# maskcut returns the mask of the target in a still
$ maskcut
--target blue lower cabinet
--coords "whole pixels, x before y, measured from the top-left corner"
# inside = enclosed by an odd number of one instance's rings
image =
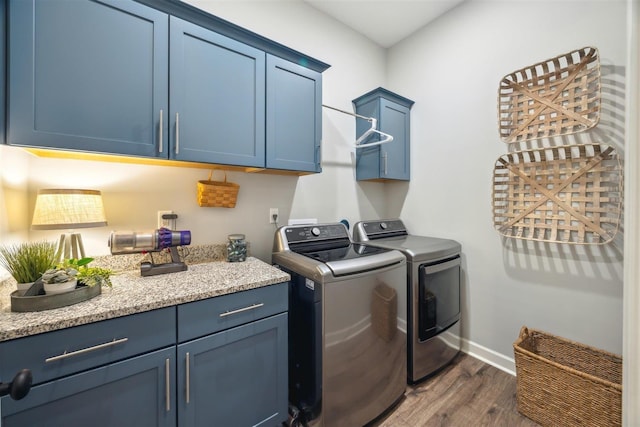
[[[288,345],[287,282],[263,287],[151,311],[27,337],[0,343],[1,379],[10,378],[23,367],[32,369],[35,385],[23,399],[16,401],[7,396],[0,398],[0,427],[164,427],[219,426],[223,427],[278,426],[288,418]]]
[[[279,426],[288,418],[287,387],[287,312],[259,320],[178,345],[178,425],[185,426]]]
[[[168,427],[176,425],[175,390],[175,345],[166,349],[160,350],[33,387],[24,399],[15,401],[6,396],[1,399],[1,427],[71,427],[79,426],[102,427],[126,426],[145,427]]]

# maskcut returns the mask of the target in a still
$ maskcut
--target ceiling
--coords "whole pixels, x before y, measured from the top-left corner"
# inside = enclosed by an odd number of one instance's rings
[[[466,0],[302,0],[307,4],[327,14],[365,36],[379,45],[386,48],[390,47],[418,30],[436,18]]]

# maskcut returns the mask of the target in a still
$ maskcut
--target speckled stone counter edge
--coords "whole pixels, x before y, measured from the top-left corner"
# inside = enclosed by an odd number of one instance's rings
[[[125,255],[97,257],[92,265],[107,267],[120,272],[112,277],[113,288],[103,288],[102,294],[90,300],[70,306],[40,312],[18,313],[11,312],[9,294],[15,290],[15,281],[10,279],[0,282],[0,341],[8,340],[137,313],[223,295],[288,281],[291,277],[284,272],[260,260],[250,257],[245,262],[231,263],[224,261],[225,256],[224,245],[189,248],[189,254],[184,258],[190,268],[186,271],[147,277],[141,277],[138,268],[142,255]]]

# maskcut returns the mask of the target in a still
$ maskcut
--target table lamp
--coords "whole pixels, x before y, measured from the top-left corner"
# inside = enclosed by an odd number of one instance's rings
[[[80,259],[86,257],[80,233],[73,229],[106,226],[107,222],[105,216],[101,192],[96,190],[76,189],[44,189],[38,191],[32,223],[32,230],[50,230],[61,229],[70,231],[62,234],[58,245],[57,256],[60,261],[71,258]]]

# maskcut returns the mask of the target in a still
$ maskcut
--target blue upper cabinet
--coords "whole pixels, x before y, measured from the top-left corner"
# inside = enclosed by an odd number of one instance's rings
[[[353,101],[357,114],[377,119],[377,129],[393,136],[393,141],[371,147],[358,148],[356,154],[356,180],[410,180],[410,110],[414,102],[408,99],[382,88],[378,88],[358,98]],[[360,136],[370,128],[370,122],[357,118],[356,137]],[[369,139],[364,141],[365,144],[379,141],[379,137],[374,134]]]
[[[154,157],[167,145],[168,81],[168,15],[139,3],[109,0],[75,1],[9,0],[8,5],[8,117],[7,136],[9,144]]]
[[[6,0],[8,4],[7,123],[6,143],[20,146],[115,154],[262,169],[277,169],[305,173],[320,172],[321,101],[321,73],[328,65],[252,33],[178,0]]]
[[[267,168],[317,172],[321,172],[320,156],[322,125],[321,113],[322,95],[322,81],[320,73],[271,55],[267,55],[267,146],[266,164]]]
[[[265,167],[265,53],[259,50],[178,18],[170,17],[170,112],[170,137],[172,150],[170,159],[256,167]]]
[[[5,48],[6,30],[5,17],[6,5],[5,0],[0,0],[0,143],[5,143],[5,104],[6,100],[5,95],[5,86],[6,82],[5,77],[6,63]]]

